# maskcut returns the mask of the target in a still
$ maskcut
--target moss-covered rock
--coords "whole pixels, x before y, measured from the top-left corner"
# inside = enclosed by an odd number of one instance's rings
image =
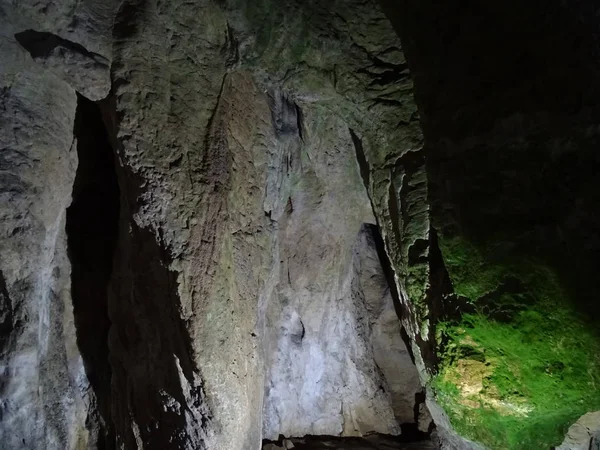
[[[448,299],[447,311],[453,311],[459,305],[460,315],[447,314],[445,321],[438,324],[437,337],[440,353],[439,373],[431,381],[439,402],[445,408],[458,432],[469,438],[479,441],[493,449],[540,449],[559,444],[569,426],[584,413],[600,408],[600,342],[596,330],[578,311],[570,293],[557,273],[548,263],[506,248],[503,244],[475,243],[456,236],[448,238],[440,237],[440,247],[456,296]]]

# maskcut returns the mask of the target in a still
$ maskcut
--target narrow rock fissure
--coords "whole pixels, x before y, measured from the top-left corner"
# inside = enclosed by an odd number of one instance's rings
[[[349,128],[349,132],[351,136],[355,151],[357,161],[362,180],[370,200],[369,184],[370,186],[370,174],[369,165],[365,155],[361,140],[353,130]]]
[[[6,283],[3,273],[0,270],[0,355],[1,355],[8,341],[14,326],[13,321],[13,316],[12,303],[7,290]]]
[[[91,405],[87,423],[92,432],[98,432],[99,449],[109,450],[113,441],[111,422],[108,418],[111,375],[109,360],[108,336],[110,325],[108,310],[108,287],[113,265],[113,256],[116,247],[120,204],[119,189],[112,150],[99,107],[85,97],[78,95],[74,132],[77,143],[78,165],[73,189],[71,206],[67,210],[66,230],[68,242],[68,252],[71,263],[72,298],[75,324],[77,332],[77,343],[84,361],[86,373],[95,397],[96,405]]]
[[[395,281],[393,267],[386,250],[384,241],[379,226],[379,221],[375,210],[373,206],[370,189],[370,167],[363,148],[362,141],[352,129],[349,129],[355,151],[356,158],[363,183],[378,225],[369,225],[375,242],[377,252],[383,272],[387,281],[394,304],[395,309],[400,321],[405,313]],[[410,344],[407,333],[403,333],[403,337],[414,364],[414,357],[412,353]],[[390,183],[390,190],[393,191],[392,185]]]
[[[386,251],[384,241],[378,226],[370,224],[368,224],[369,229],[373,237],[380,263],[392,297],[398,320],[402,320],[402,308],[394,277],[393,267]],[[421,431],[418,426],[420,411],[420,407],[425,401],[425,396],[421,393],[415,394],[415,403],[414,407],[415,415],[415,419],[414,423],[404,423],[400,424],[402,432],[403,442],[417,442],[429,439],[435,425],[432,422],[432,427],[426,432]],[[403,325],[401,328],[401,336],[409,353],[412,364],[415,364],[415,360],[410,339]]]
[[[401,320],[404,314],[399,292],[398,291],[394,276],[394,270],[386,250],[385,244],[378,225],[367,224],[374,239],[376,249],[384,276],[385,276],[394,304],[395,309],[399,320]],[[408,335],[403,333],[403,337],[414,364],[414,357],[410,349],[410,344],[408,341]]]
[[[385,242],[380,230],[379,221],[377,225],[366,224],[373,238],[381,267],[391,294],[398,320],[402,319],[407,313],[401,301],[395,279],[395,272],[386,249]],[[432,421],[427,432],[421,431],[419,427],[419,417],[425,401],[425,397],[423,393],[415,395],[414,413],[415,423],[406,423],[400,424],[402,432],[402,442],[418,442],[429,441],[431,434],[436,427]],[[353,130],[349,129],[353,144],[360,173],[372,207],[372,201],[370,193],[370,167],[363,148],[361,140]],[[399,219],[398,204],[393,182],[390,180],[390,211],[392,216],[397,215],[393,223],[398,224]],[[411,361],[415,365],[415,360],[409,335],[402,325],[401,330],[401,336],[409,353]],[[377,217],[374,208],[372,213]],[[394,232],[399,233],[397,227]],[[400,240],[399,234],[396,239]]]
[[[94,60],[96,63],[108,66],[108,60],[103,56],[89,51],[84,47],[76,42],[70,41],[52,33],[37,31],[29,29],[15,34],[15,38],[30,54],[34,59],[39,58],[46,58],[58,47],[66,48],[73,52]]]

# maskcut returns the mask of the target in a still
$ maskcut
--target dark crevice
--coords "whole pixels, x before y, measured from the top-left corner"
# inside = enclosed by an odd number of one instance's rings
[[[85,47],[75,42],[70,41],[54,34],[47,32],[42,32],[29,29],[25,31],[17,33],[14,36],[21,46],[27,50],[34,59],[41,58],[46,58],[57,48],[61,47],[70,50],[71,52],[80,54],[95,61],[99,64],[108,66],[108,60],[103,56],[93,52],[88,51]]]
[[[227,74],[225,74],[222,79],[221,84],[217,98],[207,124],[203,142],[205,150],[209,149],[215,145],[215,139],[216,127],[215,122],[221,102],[225,88],[227,80]],[[202,163],[203,163],[203,166],[209,166],[210,168],[211,163],[210,156],[212,156],[209,151],[205,151],[204,155]]]
[[[302,141],[303,137],[303,120],[301,108],[284,92],[277,90],[273,90],[269,92],[268,98],[273,128],[277,137],[280,138],[287,135],[292,136],[298,136]]]
[[[450,278],[445,265],[441,251],[439,247],[436,229],[430,228],[430,248],[429,255],[430,277],[430,284],[427,294],[427,303],[429,306],[429,315],[430,323],[434,325],[430,327],[430,338],[428,342],[423,341],[421,344],[421,350],[424,362],[431,373],[436,371],[438,363],[438,359],[435,347],[435,325],[443,318],[449,319],[460,316],[460,309],[457,304]]]
[[[370,171],[368,162],[365,155],[361,140],[352,129],[349,129],[352,141],[355,149],[356,157],[359,167],[360,174],[364,184],[367,193],[369,196],[370,176]]]
[[[75,324],[77,332],[77,343],[83,359],[87,376],[97,400],[97,412],[89,411],[88,426],[98,433],[99,448],[107,450],[113,448],[111,444],[114,440],[109,413],[109,405],[111,374],[109,362],[108,336],[110,325],[108,313],[108,286],[113,266],[113,257],[116,245],[119,215],[119,189],[114,164],[114,158],[99,107],[82,96],[78,95],[74,132],[77,142],[78,165],[73,189],[71,206],[67,210],[66,230],[68,242],[68,253],[71,263],[72,298]]]
[[[0,355],[2,355],[4,349],[9,339],[11,332],[13,331],[14,325],[13,309],[12,302],[9,296],[4,276],[1,270],[0,273]]]
[[[139,24],[144,22],[143,17],[147,12],[147,8],[148,0],[123,0],[115,16],[115,20],[113,28],[113,36],[116,41],[124,40],[135,35],[137,33]]]
[[[375,244],[376,249],[383,273],[385,277],[390,290],[394,305],[397,315],[400,320],[407,316],[406,307],[402,304],[400,296],[395,280],[395,272],[386,250],[384,241],[378,226],[370,224],[365,224],[372,234]],[[415,361],[413,356],[411,353],[411,358]],[[410,344],[406,347],[410,349]]]
[[[418,426],[418,422],[411,422],[407,423],[400,424],[401,430],[402,442],[417,442],[426,441],[430,439],[430,433],[419,430]],[[418,404],[414,407],[418,408]]]
[[[393,178],[393,171],[390,175],[390,182],[388,188],[388,208],[390,216],[390,220],[395,241],[399,246],[402,242],[402,236],[401,229],[405,224],[408,219],[403,213],[399,206],[399,200],[397,195],[396,188]]]
[[[304,133],[303,126],[304,128],[303,121],[303,114],[301,109],[298,104],[294,103],[295,108],[296,112],[297,126],[298,133],[300,140],[304,141]]]
[[[293,444],[293,448],[299,450],[395,450],[426,450],[438,448],[435,442],[429,440],[427,436],[423,439],[414,439],[414,435],[407,430],[407,434],[403,434],[396,436],[375,433],[360,437],[346,437],[322,435],[308,435],[303,437],[289,438],[282,436],[276,441],[263,440],[263,448],[269,444],[272,444],[281,449],[290,448],[289,443]]]
[[[409,355],[413,364],[415,364],[415,358],[411,343],[410,338],[404,326],[402,326],[401,329],[401,336],[406,347],[409,353]]]
[[[426,394],[424,390],[423,391],[417,392],[415,395],[415,403],[413,413],[414,411],[414,420],[418,425],[420,413],[420,406],[425,403],[426,399]]]
[[[397,70],[392,70],[386,71],[382,73],[377,74],[373,74],[365,70],[359,70],[359,72],[367,73],[369,75],[373,77],[373,79],[369,85],[370,87],[377,86],[385,86],[394,84],[404,79],[408,79],[409,77],[408,71],[404,68]]]
[[[426,263],[429,250],[429,241],[426,239],[416,239],[413,244],[409,247],[408,256],[408,261],[409,265],[414,265],[420,263]]]
[[[224,47],[223,46],[223,51],[226,56],[226,64],[228,68],[231,68],[238,64],[240,60],[239,43],[238,39],[236,38],[234,30],[231,26],[229,22],[227,22],[226,27],[226,43]]]
[[[372,104],[369,108],[371,109],[376,106],[383,105],[383,106],[396,107],[402,107],[405,105],[402,101],[380,97],[377,97],[371,100]]]

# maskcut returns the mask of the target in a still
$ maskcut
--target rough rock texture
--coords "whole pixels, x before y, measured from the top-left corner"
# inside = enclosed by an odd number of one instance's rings
[[[564,440],[560,446],[556,447],[556,450],[597,450],[600,446],[600,412],[596,411],[585,414],[570,427]]]
[[[0,17],[3,23],[3,34],[11,40],[16,39],[31,55],[33,59],[67,82],[76,90],[92,100],[99,100],[107,96],[110,89],[110,63],[112,51],[112,27],[117,1],[113,0],[102,2],[95,0],[72,0],[57,2],[51,0],[39,1],[28,0],[17,2],[3,0],[0,4]]]
[[[303,1],[195,0],[1,2],[0,81],[0,195],[7,206],[0,208],[0,448],[194,449],[233,450],[264,448],[483,448],[466,437],[496,448],[543,448],[554,445],[579,415],[597,409],[598,339],[584,317],[596,311],[585,295],[596,293],[594,263],[600,255],[597,217],[598,65],[594,8],[572,2],[495,3],[443,6],[427,1],[374,2],[369,0]],[[557,50],[566,60],[555,65]]]
[[[111,322],[112,403],[118,435],[128,447],[138,441],[149,447],[163,442],[228,449],[258,446],[263,432],[268,437],[314,433],[354,435],[374,431],[397,434],[403,421],[415,422],[415,395],[419,390],[417,377],[401,341],[399,324],[389,324],[392,304],[382,279],[377,289],[359,285],[367,270],[373,271],[374,249],[356,240],[363,223],[373,221],[372,208],[361,177],[356,152],[364,159],[383,166],[379,194],[387,197],[389,172],[381,145],[399,150],[418,142],[418,129],[410,96],[410,83],[406,79],[400,45],[384,17],[368,4],[350,4],[367,15],[375,42],[354,31],[359,26],[341,6],[334,12],[327,8],[303,9],[299,4],[273,5],[271,35],[261,37],[250,6],[230,5],[224,9],[208,1],[195,6],[201,14],[179,5],[124,3],[116,16],[113,71],[116,113],[111,119],[120,161],[120,184],[123,194],[121,217],[131,219],[123,224],[116,255],[122,263],[111,282],[118,294],[108,303]],[[178,366],[197,397],[192,406],[185,402],[176,378]],[[378,364],[384,345],[401,357],[396,364]],[[300,42],[285,45],[271,37],[286,32],[293,42],[299,29],[306,29]],[[405,124],[387,136],[386,124],[398,122],[398,113],[406,114]],[[351,53],[347,63],[336,66],[334,56],[345,50]],[[142,251],[153,235],[157,242],[157,254]],[[255,407],[264,404],[264,424]],[[172,340],[173,329],[180,330],[181,338]],[[146,353],[160,344],[164,352]],[[166,398],[173,406],[161,411]],[[187,351],[192,357],[182,365]],[[366,113],[374,118],[364,123]]]
[[[94,448],[101,439],[95,386],[91,386],[86,373],[88,369],[78,331],[81,323],[77,315],[77,305],[72,300],[71,272],[65,228],[78,165],[79,137],[74,127],[79,110],[75,89],[95,100],[106,96],[110,88],[109,63],[112,45],[111,33],[113,14],[112,2],[67,2],[0,2],[1,38],[0,46],[1,72],[1,163],[2,219],[0,275],[2,290],[0,307],[1,327],[0,440],[2,448],[55,449]]]
[[[88,434],[85,425],[88,404],[92,401],[87,394],[88,386],[76,341],[69,280],[70,266],[68,261],[65,229],[66,209],[69,205],[77,162],[76,143],[73,136],[73,127],[76,105],[76,95],[72,88],[54,75],[39,70],[29,56],[11,36],[3,35],[0,44],[1,60],[0,179],[1,213],[0,308],[0,447],[41,449],[52,448],[72,449],[85,444]]]
[[[86,418],[92,445],[155,448],[255,448],[264,436],[316,433],[353,435],[376,431],[399,434],[403,423],[429,429],[418,376],[402,338],[392,292],[379,260],[386,256],[374,225],[373,211],[389,209],[387,198],[399,153],[417,148],[420,136],[400,43],[385,18],[369,2],[309,8],[294,2],[267,7],[268,36],[253,5],[201,2],[186,5],[127,1],[120,4],[6,5],[1,14],[15,26],[6,30],[8,42],[29,66],[8,65],[16,72],[36,71],[62,88],[72,104],[57,109],[70,112],[56,136],[70,143],[72,165],[55,176],[66,184],[50,211],[59,214],[57,232],[68,231],[74,329],[65,339],[86,370],[78,383],[91,393],[74,419]],[[16,303],[5,296],[7,323],[12,322]],[[363,36],[356,14],[364,18],[372,32]],[[63,260],[63,282],[67,292],[69,264]],[[276,35],[287,34],[293,43],[285,46]],[[90,103],[105,98],[112,83],[113,95],[98,105]],[[349,56],[343,64],[335,63],[341,53]],[[74,89],[80,93],[76,118]],[[80,161],[75,178],[75,147]],[[64,223],[72,186],[73,200]],[[22,430],[13,432],[16,439],[28,434]],[[11,393],[11,401],[29,405]],[[52,445],[67,447],[65,438]],[[53,368],[49,378],[62,378]],[[67,254],[64,243],[55,251]],[[36,297],[24,291],[27,302]]]
[[[281,435],[331,434],[356,435],[374,431],[391,434],[400,433],[399,423],[414,422],[415,395],[420,389],[418,375],[402,341],[400,327],[375,246],[372,226],[361,224],[374,221],[370,204],[361,181],[350,132],[343,121],[320,108],[300,103],[300,108],[277,92],[272,104],[277,127],[288,132],[279,134],[285,143],[284,151],[274,151],[276,174],[285,173],[271,210],[272,198],[266,197],[271,219],[277,224],[277,253],[280,264],[276,290],[266,307],[265,348],[267,371],[264,425],[264,438],[274,439]],[[387,360],[381,356],[384,351],[395,355]]]

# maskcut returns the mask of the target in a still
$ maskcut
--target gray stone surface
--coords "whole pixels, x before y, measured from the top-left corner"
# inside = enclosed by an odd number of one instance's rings
[[[68,83],[76,90],[92,100],[99,100],[107,96],[110,90],[110,64],[112,52],[112,27],[118,0],[101,1],[97,0],[73,0],[57,2],[50,0],[38,1],[28,0],[16,2],[1,0],[0,5],[0,18],[3,24],[2,33],[9,39],[17,38],[18,42],[28,51],[35,60]]]
[[[554,450],[597,450],[600,446],[600,411],[586,413],[574,423],[569,429],[564,441]]]
[[[31,104],[3,110],[3,122],[16,131],[3,156],[3,182],[15,207],[13,228],[21,234],[33,197],[44,211],[41,229],[22,240],[40,262],[23,250],[13,250],[32,272],[55,274],[19,292],[30,311],[24,318],[12,291],[26,276],[4,275],[3,323],[6,328],[6,372],[17,368],[18,345],[48,347],[58,355],[49,367],[34,359],[27,376],[57,384],[45,398],[35,383],[11,377],[5,396],[16,407],[6,407],[2,428],[11,432],[9,448],[17,448],[19,438],[47,437],[55,449],[115,440],[124,448],[184,448],[241,449],[258,447],[263,436],[322,434],[360,435],[374,431],[398,435],[402,423],[422,422],[427,413],[414,414],[421,382],[401,337],[394,296],[384,275],[368,224],[382,223],[385,243],[400,276],[396,281],[406,308],[408,304],[402,279],[408,271],[408,250],[427,229],[427,224],[414,226],[411,217],[425,212],[419,164],[404,168],[401,156],[419,149],[420,133],[401,44],[384,17],[372,4],[355,1],[331,9],[324,3],[308,10],[294,2],[273,5],[265,11],[238,2],[186,4],[130,1],[102,2],[1,4],[6,67],[4,105],[38,90]],[[85,294],[87,287],[75,284],[76,318],[71,313],[64,213],[69,204],[76,166],[73,134],[76,92],[96,102],[105,98],[113,86],[113,96],[100,104],[117,161],[120,196],[118,233],[112,271],[95,278],[100,294]],[[33,414],[17,413],[13,427],[12,410],[36,411],[59,401],[70,403],[56,439],[47,428],[61,407]],[[54,311],[57,302],[44,303],[36,290],[64,293],[64,312],[46,312],[47,320],[33,321],[39,308]],[[49,326],[58,337],[51,346],[42,339],[45,321],[65,316],[64,325]],[[18,324],[39,337],[31,342],[13,329]],[[95,339],[107,340],[104,357],[92,343]],[[69,158],[43,150],[67,146]],[[402,199],[416,186],[415,208]],[[258,14],[267,14],[271,27],[266,35]],[[399,229],[394,228],[398,207],[406,209]],[[95,310],[108,322],[89,324]],[[22,244],[7,231],[9,247]],[[38,146],[36,133],[53,139]],[[2,264],[16,264],[8,252]],[[30,152],[42,152],[45,159],[29,156]],[[28,161],[43,161],[43,171]],[[74,275],[79,281],[82,269],[76,265]]]
[[[265,36],[252,5],[206,1],[188,4],[127,1],[118,3],[2,3],[3,35],[3,125],[6,129],[2,171],[3,194],[14,207],[7,214],[3,258],[2,327],[6,382],[2,416],[3,446],[15,449],[32,438],[40,448],[93,447],[103,439],[125,448],[202,448],[234,450],[258,447],[263,436],[318,434],[359,435],[374,431],[398,435],[401,423],[414,423],[420,380],[402,339],[393,300],[377,254],[371,228],[389,190],[391,150],[419,146],[418,125],[400,45],[386,20],[370,3],[350,2],[349,7],[305,9],[294,3],[273,5],[271,36]],[[114,95],[100,104],[117,163],[120,197],[118,233],[111,272],[86,275],[77,256],[73,256],[75,292],[71,301],[64,212],[70,203],[77,163],[73,133],[77,92],[93,101],[105,99],[112,85]],[[94,177],[83,158],[78,176]],[[363,36],[356,14],[364,18],[371,32]],[[86,282],[96,283],[100,293],[86,294]],[[71,241],[93,248],[83,235]],[[106,325],[92,323],[95,308]],[[290,36],[290,44],[273,38],[278,33]],[[341,53],[349,56],[342,65],[333,63]],[[106,339],[106,349],[89,342]],[[100,182],[81,180],[88,189]],[[391,129],[400,114],[402,127]]]
[[[209,1],[183,8],[176,4],[140,7],[134,2],[124,3],[116,19],[113,61],[116,108],[113,133],[121,162],[121,185],[126,187],[123,216],[133,220],[124,226],[119,246],[136,262],[137,244],[126,235],[128,229],[149,230],[144,239],[154,236],[165,254],[161,263],[176,281],[160,282],[161,275],[146,279],[146,264],[126,263],[133,275],[114,280],[115,285],[150,284],[150,293],[172,285],[170,297],[182,315],[176,326],[189,337],[190,369],[201,380],[200,417],[191,421],[161,419],[174,427],[154,430],[148,409],[158,411],[162,402],[155,389],[144,381],[150,372],[169,396],[178,399],[178,388],[166,370],[184,349],[172,343],[158,366],[148,366],[149,355],[138,346],[167,332],[161,326],[166,305],[155,303],[164,313],[145,312],[142,305],[150,295],[134,294],[129,305],[115,298],[110,304],[112,326],[111,356],[119,369],[113,375],[114,407],[118,412],[117,428],[126,445],[134,445],[138,436],[147,445],[202,429],[197,445],[218,449],[244,449],[259,445],[262,435],[321,433],[354,435],[374,431],[399,433],[398,419],[414,421],[414,396],[419,384],[391,313],[391,299],[372,287],[363,292],[354,249],[362,223],[375,221],[356,159],[356,143],[351,134],[364,136],[364,152],[386,152],[377,145],[388,139],[390,149],[407,133],[384,137],[384,126],[396,122],[399,111],[378,97],[405,98],[410,108],[410,91],[395,91],[379,78],[389,69],[407,84],[397,39],[381,14],[358,2],[352,6],[367,14],[376,42],[352,33],[361,23],[337,17],[333,11],[304,10],[295,4],[273,6],[273,18],[283,16],[284,22],[275,22],[270,39],[260,33],[249,5],[222,9]],[[344,36],[340,48],[331,34],[325,39],[335,46],[324,45],[318,33],[333,25]],[[117,331],[134,325],[140,344],[132,347]],[[385,364],[381,355],[387,345],[402,358],[398,364]],[[332,58],[341,51],[351,51],[347,64],[335,68]],[[295,42],[296,30],[310,26],[307,43]],[[273,38],[278,32],[294,41],[281,48],[283,41]],[[145,399],[143,403],[126,405],[120,398]],[[130,429],[128,417],[132,415],[139,432]],[[370,113],[374,117],[365,124],[361,119]],[[400,392],[403,378],[410,388]],[[408,126],[415,134],[416,122]]]
[[[72,131],[76,105],[76,95],[72,88],[54,75],[40,69],[10,35],[0,39],[0,203],[0,294],[1,300],[0,354],[0,449],[74,449],[86,444],[89,434],[85,427],[88,406],[93,400],[93,394],[88,395],[88,385],[76,341],[69,282],[70,267],[66,253],[65,214],[70,201],[77,160]]]

